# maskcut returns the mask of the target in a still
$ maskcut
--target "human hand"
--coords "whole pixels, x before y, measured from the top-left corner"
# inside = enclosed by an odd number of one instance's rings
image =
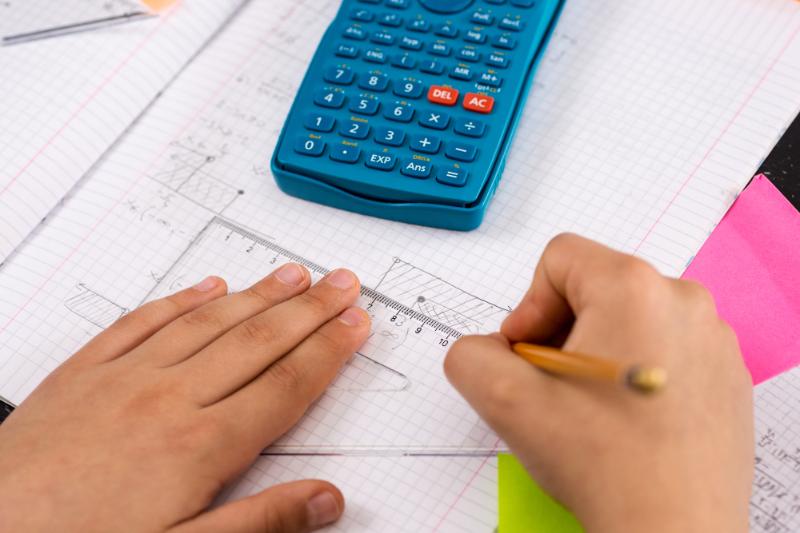
[[[664,278],[646,263],[570,234],[552,240],[538,265],[530,291],[504,323],[500,334],[462,338],[449,352],[445,365],[448,378],[501,437],[542,486],[577,515],[587,532],[747,532],[754,455],[751,381],[742,360],[734,333],[718,317],[711,295],[697,283]],[[561,345],[567,351],[590,354],[635,364],[665,367],[670,380],[665,390],[646,398],[619,387],[552,376],[537,369],[512,352],[509,343],[519,341]]]
[[[188,533],[311,531],[337,520],[345,507],[341,493],[327,482],[307,480],[276,486],[251,497],[211,510],[207,509],[224,485],[245,470],[266,446],[288,430],[320,395],[349,356],[368,338],[369,318],[363,310],[352,307],[359,294],[359,281],[345,269],[334,272],[310,288],[309,272],[298,265],[286,265],[247,290],[229,296],[223,280],[211,277],[192,288],[147,304],[119,320],[54,371],[0,427],[0,531],[57,531],[68,532],[111,531]]]

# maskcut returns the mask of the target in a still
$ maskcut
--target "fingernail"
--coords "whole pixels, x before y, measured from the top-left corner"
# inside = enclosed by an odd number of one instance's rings
[[[355,285],[355,278],[353,274],[346,270],[336,270],[326,278],[327,282],[340,289],[349,289]]]
[[[339,320],[349,326],[357,326],[363,323],[365,319],[365,312],[358,308],[350,308],[345,311],[339,316]]]
[[[340,514],[339,505],[335,497],[330,492],[322,492],[309,500],[307,504],[307,509],[310,527],[317,527],[329,524],[337,520]]]
[[[292,263],[293,264],[288,264],[281,267],[275,272],[275,276],[283,283],[290,286],[297,286],[301,284],[305,278],[304,272],[300,266]]]
[[[213,276],[210,276],[193,286],[193,289],[200,292],[209,292],[219,285],[219,279]]]

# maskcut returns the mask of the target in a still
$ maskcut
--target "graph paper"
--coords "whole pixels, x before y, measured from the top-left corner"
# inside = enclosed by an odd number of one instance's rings
[[[561,231],[575,231],[650,260],[664,273],[678,276],[800,107],[800,5],[780,0],[732,0],[598,3],[587,0],[571,0],[538,76],[497,195],[482,228],[467,235],[403,225],[321,207],[279,193],[267,166],[281,126],[314,49],[339,2],[255,0],[165,93],[0,271],[0,392],[20,402],[43,377],[119,312],[136,307],[163,279],[212,219],[220,216],[329,267],[344,266],[357,271],[365,285],[391,287],[393,278],[408,269],[438,280],[443,295],[452,287],[491,304],[487,311],[512,307],[528,286],[536,262],[547,241]],[[348,511],[339,529],[349,531],[492,531],[495,525],[495,461],[490,457],[352,457],[287,456],[262,458],[231,492],[230,498],[253,492],[279,480],[319,475],[342,485],[348,497]],[[758,417],[763,420],[773,405],[759,398]],[[786,392],[767,383],[761,388],[782,398]]]

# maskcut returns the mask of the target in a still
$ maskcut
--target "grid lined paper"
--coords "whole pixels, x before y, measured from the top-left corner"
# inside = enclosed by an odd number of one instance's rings
[[[155,288],[210,220],[221,215],[327,267],[346,266],[357,271],[366,285],[377,286],[397,259],[503,309],[514,304],[528,285],[536,260],[549,238],[562,231],[576,231],[652,261],[666,274],[679,275],[800,106],[800,5],[782,0],[676,0],[664,2],[572,0],[542,65],[501,184],[483,228],[468,234],[414,227],[342,212],[281,195],[270,175],[268,161],[296,89],[318,41],[339,4],[331,0],[254,0],[224,33],[196,60],[0,271],[0,392],[19,402],[59,363],[100,329],[66,305],[79,287],[123,309],[133,309]],[[349,531],[491,531],[496,524],[495,463],[493,458],[263,456],[229,496],[245,495],[281,480],[322,476],[340,484],[348,497],[348,514],[338,528]],[[767,383],[759,389],[758,418],[764,421],[792,390]],[[779,465],[786,485],[798,474]]]

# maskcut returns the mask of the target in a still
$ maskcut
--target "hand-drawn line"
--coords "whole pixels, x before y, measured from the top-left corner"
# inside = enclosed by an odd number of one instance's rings
[[[105,329],[118,319],[130,311],[80,283],[75,287],[79,291],[65,300],[64,305],[68,310],[100,328]]]

